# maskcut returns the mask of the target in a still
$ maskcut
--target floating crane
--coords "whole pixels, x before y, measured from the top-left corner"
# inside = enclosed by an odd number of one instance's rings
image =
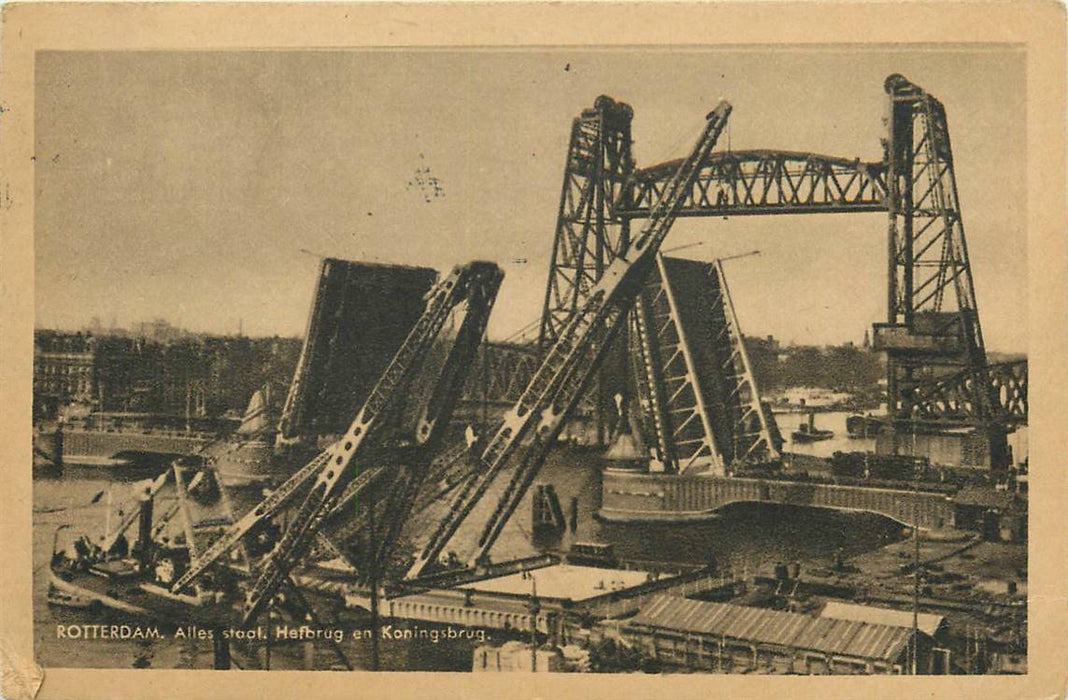
[[[257,615],[285,581],[327,519],[341,511],[375,482],[392,476],[391,517],[404,520],[447,423],[482,335],[504,273],[493,263],[476,262],[455,269],[430,291],[425,310],[378,381],[343,437],[308,463],[219,537],[170,588],[175,594],[185,588],[260,525],[304,493],[304,497],[273,550],[256,565],[257,575],[247,592],[243,616],[246,623]],[[463,319],[448,346],[430,391],[424,392],[413,436],[391,436],[385,426],[393,425],[399,408],[405,401],[413,378],[429,364],[428,358],[454,309],[465,304]],[[362,464],[373,459],[374,451],[387,447],[400,448],[387,451],[403,465]],[[400,526],[387,527],[384,540],[378,543],[377,559],[396,536]]]
[[[248,534],[311,485],[274,548],[258,564],[243,607],[243,622],[248,625],[288,580],[290,571],[305,557],[328,517],[343,503],[354,498],[388,470],[394,473],[390,499],[398,505],[391,509],[381,541],[374,543],[369,565],[375,568],[387,557],[409,511],[462,384],[503,275],[497,267],[485,262],[458,268],[431,291],[425,311],[385,371],[344,436],[299,471],[222,535],[172,586],[173,593],[182,590]],[[517,507],[615,335],[625,323],[626,314],[654,266],[658,252],[675,219],[677,209],[727,122],[732,107],[723,101],[707,117],[706,127],[689,157],[683,161],[652,212],[647,226],[624,254],[615,259],[577,313],[565,324],[523,393],[480,454],[476,474],[463,487],[408,571],[409,579],[421,574],[429,562],[434,561],[492,484],[509,467],[513,472],[466,563],[471,566],[485,558],[507,520]],[[405,455],[405,468],[368,468],[360,463],[405,386],[425,358],[453,308],[464,301],[485,313],[467,313],[416,430],[416,449]]]

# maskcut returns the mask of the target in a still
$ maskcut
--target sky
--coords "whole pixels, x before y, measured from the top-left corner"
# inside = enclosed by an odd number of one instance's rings
[[[1027,350],[1025,100],[1025,53],[980,47],[865,49],[751,49],[434,50],[206,52],[41,52],[36,69],[36,320],[38,327],[79,328],[95,316],[122,326],[160,316],[197,332],[302,335],[321,256],[448,269],[471,259],[495,260],[507,273],[490,326],[490,338],[500,339],[540,317],[571,121],[601,93],[633,106],[633,151],[639,167],[686,155],[698,137],[706,114],[722,97],[733,104],[730,127],[718,147],[783,149],[875,160],[881,156],[886,75],[900,72],[942,100],[948,113],[962,213],[987,348],[1018,353]],[[681,256],[707,260],[756,249],[761,255],[724,263],[743,332],[798,343],[859,342],[872,323],[886,320],[886,214],[680,219],[664,245]]]

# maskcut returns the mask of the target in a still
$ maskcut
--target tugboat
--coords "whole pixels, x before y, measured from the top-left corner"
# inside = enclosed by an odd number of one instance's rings
[[[193,469],[193,457],[180,460],[154,480],[144,482],[138,495],[138,507],[131,509],[115,529],[95,538],[85,534],[70,536],[66,546],[59,549],[60,533],[70,525],[61,525],[54,535],[50,571],[49,604],[100,612],[106,609],[129,615],[215,627],[229,620],[239,601],[237,582],[248,574],[245,562],[235,560],[232,565],[197,583],[194,594],[174,594],[169,587],[182,572],[207,534],[229,525],[228,505],[211,471]],[[158,523],[153,520],[154,505],[170,481],[175,497]],[[136,521],[138,525],[136,541],[131,545],[126,533]]]
[[[807,423],[801,424],[798,430],[792,432],[791,437],[793,443],[808,443],[826,440],[830,439],[834,436],[834,432],[830,430],[817,429],[814,425],[814,412],[809,410]]]

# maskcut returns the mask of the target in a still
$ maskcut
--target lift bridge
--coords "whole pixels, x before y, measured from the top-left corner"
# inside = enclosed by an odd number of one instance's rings
[[[987,362],[958,196],[946,111],[940,101],[900,75],[892,75],[885,82],[889,110],[881,160],[867,160],[779,150],[716,151],[706,159],[677,213],[682,217],[886,212],[888,217],[886,321],[874,324],[874,348],[887,354],[888,417],[903,432],[911,424],[965,426],[996,433],[1027,422],[1027,361],[993,364]],[[629,384],[641,401],[646,426],[669,461],[682,468],[695,459],[689,448],[700,445],[698,459],[720,471],[729,461],[774,458],[777,444],[763,413],[729,300],[721,268],[661,257],[657,271],[633,310],[628,341],[617,341],[617,354],[641,357],[644,367],[633,373]],[[629,245],[633,222],[645,220],[679,163],[675,160],[639,169],[631,152],[632,108],[603,96],[573,121],[537,346],[490,346],[484,354],[489,380],[470,387],[469,395],[507,403],[537,365],[538,349],[548,347],[617,255]],[[611,409],[611,397],[627,386],[602,370],[584,406],[601,417]],[[680,309],[695,297],[705,297],[703,309]],[[687,294],[672,294],[681,285]]]

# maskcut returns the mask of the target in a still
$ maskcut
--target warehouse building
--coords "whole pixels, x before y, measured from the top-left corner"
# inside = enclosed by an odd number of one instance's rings
[[[800,614],[721,603],[699,601],[662,594],[655,598],[620,629],[625,640],[661,662],[688,668],[737,673],[862,674],[880,673],[899,674],[906,671],[911,630],[899,626]],[[932,644],[921,632],[919,667],[926,670]]]
[[[848,620],[896,627],[911,628],[913,624],[913,613],[910,611],[856,604],[839,601],[829,601],[820,613],[821,617]],[[948,631],[945,617],[939,614],[918,612],[915,617],[917,629],[928,638],[941,639]]]

